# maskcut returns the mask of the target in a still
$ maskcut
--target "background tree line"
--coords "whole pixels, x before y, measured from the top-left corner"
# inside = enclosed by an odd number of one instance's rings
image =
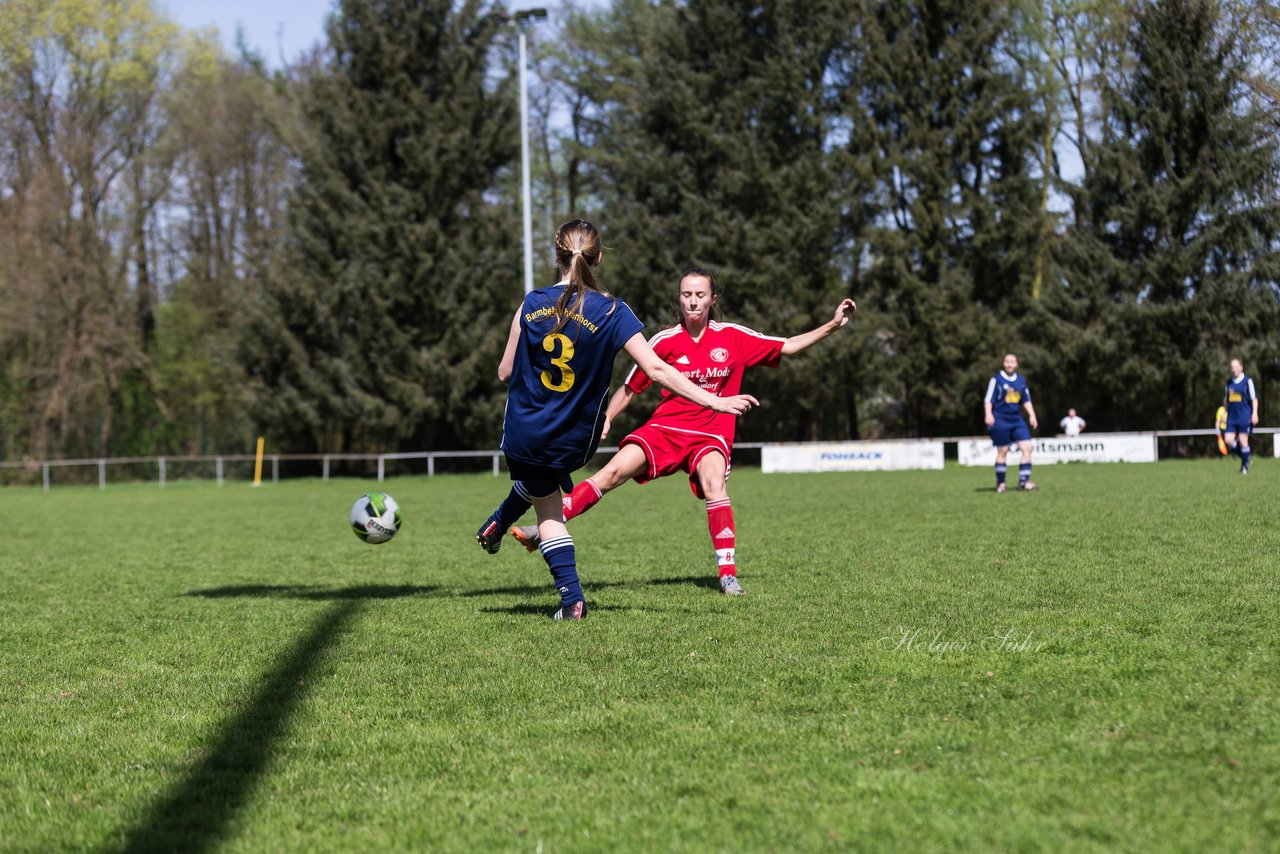
[[[616,1],[584,11],[565,8],[532,33],[537,280],[552,280],[546,248],[557,222],[581,214],[601,225],[608,253],[600,277],[654,328],[672,321],[679,271],[695,264],[718,272],[726,317],[776,335],[794,334],[825,320],[841,296],[855,295],[861,310],[849,330],[749,382],[766,405],[742,425],[744,441],[979,433],[981,391],[1007,349],[1020,353],[1045,423],[1074,405],[1097,430],[1208,426],[1232,355],[1240,355],[1268,398],[1279,387],[1280,17],[1273,2],[1072,0],[771,0]],[[498,440],[504,395],[494,370],[521,287],[515,37],[503,7],[476,0],[338,0],[317,51],[281,71],[170,24],[145,0],[7,0],[0,24],[0,458],[242,451],[262,432],[279,451],[491,448]]]

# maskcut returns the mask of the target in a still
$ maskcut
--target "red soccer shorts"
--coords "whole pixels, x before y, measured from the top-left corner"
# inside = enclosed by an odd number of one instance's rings
[[[688,473],[692,492],[700,499],[705,499],[697,473],[697,466],[708,453],[719,453],[725,458],[727,476],[731,451],[724,438],[714,434],[666,425],[647,423],[625,437],[620,441],[620,447],[633,444],[641,448],[648,463],[648,470],[634,479],[639,483],[645,483],[650,480],[683,471]]]

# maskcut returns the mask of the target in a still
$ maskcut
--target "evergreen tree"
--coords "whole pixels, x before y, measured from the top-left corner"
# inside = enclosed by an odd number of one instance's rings
[[[328,24],[328,65],[306,83],[300,100],[309,135],[300,147],[301,179],[290,209],[287,260],[264,288],[252,328],[243,345],[243,358],[254,383],[259,417],[273,439],[292,450],[452,448],[494,445],[499,434],[503,393],[494,376],[511,315],[520,297],[517,209],[510,201],[511,164],[518,159],[517,101],[509,72],[495,78],[493,61],[503,43],[503,17],[476,0],[342,0]]]
[[[654,4],[621,0],[602,19],[578,18],[569,35],[582,53],[578,65],[596,70],[580,83],[595,107],[591,177],[600,189],[600,223],[607,250],[601,279],[633,306],[652,332],[677,320],[674,295],[681,271],[695,265],[714,271],[722,288],[721,304],[725,318],[774,335],[794,335],[828,319],[848,287],[836,262],[840,207],[826,149],[836,117],[828,76],[850,24],[844,3],[827,0],[775,0],[757,5],[717,0]],[[743,422],[739,434],[742,439],[844,437],[857,430],[853,400],[856,335],[842,333],[774,371],[754,371],[748,386],[766,405]]]
[[[962,0],[903,2],[863,2],[851,63],[843,79],[851,132],[842,172],[861,195],[850,193],[849,240],[863,243],[865,296],[879,308],[877,342],[885,364],[879,387],[867,391],[882,403],[879,417],[891,431],[919,435],[973,432],[980,424],[980,394],[1004,352],[1023,350],[1039,242],[1045,238],[1040,179],[1032,171],[1042,147],[1044,117],[1033,109],[1034,95],[1024,86],[1013,51],[1018,30],[1014,7],[1005,3]],[[1023,365],[1035,376],[1036,360],[1024,358]]]
[[[1071,234],[1072,290],[1092,294],[1107,323],[1094,354],[1094,384],[1104,388],[1115,427],[1208,425],[1220,400],[1229,358],[1240,355],[1252,371],[1269,364],[1277,342],[1280,212],[1276,194],[1277,143],[1250,102],[1244,82],[1249,64],[1214,0],[1171,0],[1138,5],[1129,41],[1135,64],[1107,86],[1104,133],[1082,195],[1089,207],[1088,226]]]

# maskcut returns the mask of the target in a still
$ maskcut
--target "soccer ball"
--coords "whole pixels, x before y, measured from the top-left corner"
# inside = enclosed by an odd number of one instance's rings
[[[353,532],[361,541],[371,544],[379,544],[389,541],[397,532],[401,523],[400,511],[397,503],[391,496],[381,493],[369,493],[358,498],[350,511],[350,522]]]

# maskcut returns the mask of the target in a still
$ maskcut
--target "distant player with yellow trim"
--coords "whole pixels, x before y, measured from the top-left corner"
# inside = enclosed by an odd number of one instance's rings
[[[995,467],[996,491],[1002,493],[1006,491],[1007,455],[1011,444],[1017,441],[1021,454],[1018,489],[1026,492],[1039,488],[1030,478],[1032,449],[1031,434],[1022,418],[1021,410],[1025,409],[1032,429],[1038,429],[1038,422],[1025,377],[1017,373],[1018,361],[1016,355],[1009,353],[1003,358],[1003,370],[990,379],[984,399],[985,422],[997,452]]]
[[[488,553],[496,554],[508,529],[533,505],[537,514],[542,552],[561,597],[561,607],[550,616],[558,620],[582,620],[586,604],[577,572],[575,545],[564,524],[561,493],[572,490],[571,474],[595,454],[602,431],[614,358],[624,348],[649,379],[694,403],[730,415],[739,415],[758,402],[749,395],[718,396],[699,387],[659,358],[642,335],[642,325],[626,303],[600,290],[593,273],[603,256],[599,233],[591,223],[578,219],[562,224],[555,236],[556,266],[561,279],[556,285],[528,293],[511,321],[508,341],[498,369],[499,380],[510,382],[501,443],[513,484],[508,496],[478,530],[476,540]]]
[[[1223,437],[1229,450],[1238,452],[1241,459],[1240,474],[1248,474],[1251,458],[1251,451],[1249,445],[1249,437],[1253,427],[1257,425],[1259,404],[1253,380],[1244,374],[1241,359],[1232,359],[1230,363],[1232,378],[1227,381],[1223,405],[1227,408],[1227,419]]]

